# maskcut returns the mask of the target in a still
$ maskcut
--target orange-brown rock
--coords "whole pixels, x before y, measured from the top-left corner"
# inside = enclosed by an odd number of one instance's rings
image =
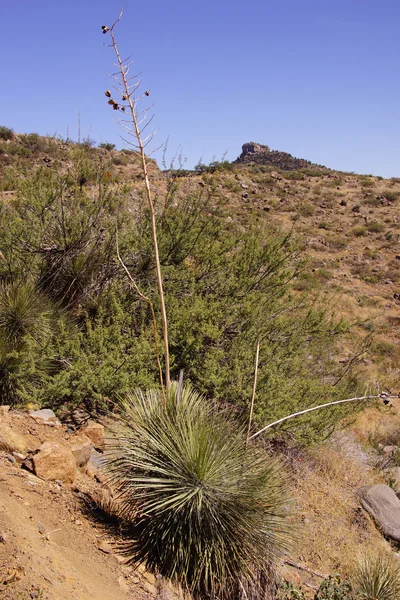
[[[83,434],[85,434],[91,441],[96,449],[102,449],[104,446],[104,426],[98,423],[92,422],[94,421],[89,421],[85,427],[81,430]]]
[[[70,448],[54,443],[44,442],[37,453],[32,458],[33,468],[36,475],[45,480],[60,480],[65,483],[72,483],[76,475],[76,464],[74,456]]]

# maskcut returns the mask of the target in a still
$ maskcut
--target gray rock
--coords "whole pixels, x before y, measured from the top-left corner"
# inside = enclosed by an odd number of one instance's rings
[[[57,418],[54,412],[50,409],[39,409],[41,410],[31,411],[29,413],[31,417],[42,419],[45,421],[57,421]]]
[[[368,486],[364,486],[359,489],[359,495],[362,506],[373,518],[383,534],[391,538],[397,542],[400,542],[400,501],[393,490],[389,486],[382,484]]]
[[[69,439],[69,443],[72,452],[74,456],[78,467],[84,467],[89,460],[92,452],[92,443],[90,439],[85,435],[80,432]]]

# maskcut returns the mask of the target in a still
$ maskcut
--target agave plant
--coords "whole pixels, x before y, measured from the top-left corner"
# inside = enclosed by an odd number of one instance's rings
[[[123,403],[123,420],[114,429],[114,435],[107,454],[110,483],[116,491],[121,516],[129,523],[129,535],[122,545],[130,564],[144,563],[148,569],[179,583],[197,599],[265,598],[271,582],[271,571],[281,552],[288,548],[293,527],[289,522],[288,505],[281,465],[252,446],[245,447],[245,436],[242,427],[232,423],[225,414],[217,413],[207,401],[189,386],[177,393],[177,387],[171,384],[165,404],[159,391],[137,392]]]
[[[365,556],[360,559],[355,575],[355,582],[359,598],[363,600],[398,600],[400,597],[400,565],[392,556],[384,554],[380,554],[374,557]]]

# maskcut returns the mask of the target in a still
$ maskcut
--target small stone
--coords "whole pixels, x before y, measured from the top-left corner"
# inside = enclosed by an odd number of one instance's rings
[[[6,543],[8,537],[6,533],[4,532],[2,533],[0,533],[0,543]]]
[[[15,457],[11,454],[7,454],[5,458],[11,463],[16,463],[16,461]]]
[[[44,526],[39,520],[37,524],[37,525],[39,533],[42,535],[44,535],[46,531],[45,527]]]
[[[57,418],[54,412],[50,409],[39,409],[41,410],[30,411],[30,413],[29,413],[31,417],[41,419],[45,421],[49,421],[56,422]]]
[[[107,554],[113,553],[112,552],[112,547],[109,543],[104,540],[98,540],[98,542],[97,544],[99,549],[103,552]]]
[[[26,458],[26,455],[25,455],[21,453],[13,451],[12,455],[15,459],[17,463],[22,464]]]

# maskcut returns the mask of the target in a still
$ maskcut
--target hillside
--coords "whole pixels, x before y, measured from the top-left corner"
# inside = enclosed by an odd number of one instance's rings
[[[170,321],[173,379],[182,370],[205,395],[245,419],[253,382],[254,353],[257,336],[264,335],[256,397],[255,428],[288,413],[337,398],[387,391],[395,397],[400,391],[398,326],[400,322],[400,180],[334,171],[251,141],[235,163],[214,163],[197,171],[161,171],[153,161],[149,173],[159,215],[160,246]],[[146,207],[143,205],[142,178],[135,153],[21,134],[0,138],[0,215],[1,284],[11,291],[14,281],[27,280],[40,327],[36,323],[33,337],[23,336],[11,353],[4,352],[0,404],[14,404],[11,421],[18,434],[29,437],[30,452],[57,436],[63,445],[80,425],[72,421],[76,410],[96,419],[118,409],[118,399],[135,386],[154,386],[158,378],[154,360],[153,327],[147,306],[130,288],[116,259],[116,231],[121,255],[147,295],[155,293]],[[363,552],[373,554],[389,546],[359,503],[358,490],[363,485],[387,483],[400,490],[396,476],[400,456],[400,400],[391,398],[391,405],[351,405],[348,410],[324,412],[266,436],[261,446],[267,454],[281,457],[293,499],[299,535],[291,555],[280,559],[279,574],[297,585],[303,583],[311,599],[322,578],[314,572],[352,577],[354,558]],[[84,510],[80,493],[101,489],[101,475],[93,480],[83,468],[72,487],[68,483],[59,489],[22,469],[10,459],[10,447],[2,446],[0,503],[6,518],[0,522],[9,539],[0,542],[0,562],[12,578],[3,589],[4,598],[47,597],[58,598],[147,597],[142,574],[125,571],[111,553],[99,553],[95,514]],[[28,403],[52,407],[62,422],[53,438],[49,427],[29,424]],[[58,517],[64,524],[52,543],[37,534],[34,521],[56,530]],[[165,597],[165,589],[151,579],[151,597]],[[57,566],[65,560],[68,574],[63,582]],[[31,564],[43,545],[47,559]],[[0,297],[1,307],[14,299],[11,292]],[[71,537],[76,535],[78,558],[73,558]],[[47,560],[56,566],[49,581]],[[109,542],[119,538],[115,530],[109,531]],[[101,596],[95,585],[103,577]]]

